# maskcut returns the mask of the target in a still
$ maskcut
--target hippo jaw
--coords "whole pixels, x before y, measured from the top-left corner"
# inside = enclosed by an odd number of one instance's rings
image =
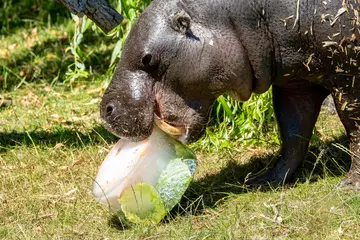
[[[140,141],[150,136],[155,123],[165,132],[166,132],[182,142],[195,141],[202,135],[202,128],[205,124],[202,117],[194,110],[194,106],[189,106],[180,96],[170,89],[161,84],[160,81],[156,82],[149,74],[143,71],[131,71],[118,68],[115,73],[111,82],[105,92],[100,105],[100,113],[103,124],[106,128],[116,136],[134,141]],[[194,136],[194,132],[200,132],[201,132],[197,137]]]
[[[106,128],[116,136],[134,141],[140,141],[150,136],[155,124],[165,132],[177,139],[185,143],[195,141],[203,135],[211,106],[215,99],[211,98],[208,102],[204,99],[185,99],[169,87],[162,83],[167,81],[155,81],[150,75],[143,71],[129,71],[118,68],[115,73],[112,81],[105,92],[100,105],[100,113],[103,124]]]

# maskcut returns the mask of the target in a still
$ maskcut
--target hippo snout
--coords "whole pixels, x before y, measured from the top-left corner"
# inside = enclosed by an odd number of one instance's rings
[[[150,136],[154,125],[154,99],[152,79],[145,73],[140,71],[135,72],[125,71],[122,72],[117,70],[115,73],[112,81],[104,93],[100,107],[100,114],[106,128],[118,137],[125,138],[135,141],[140,141]]]

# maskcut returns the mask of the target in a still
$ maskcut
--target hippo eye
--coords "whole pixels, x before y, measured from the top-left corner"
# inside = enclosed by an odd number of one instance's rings
[[[144,66],[148,66],[150,63],[152,59],[152,55],[151,54],[148,54],[144,55],[142,59],[142,63]]]

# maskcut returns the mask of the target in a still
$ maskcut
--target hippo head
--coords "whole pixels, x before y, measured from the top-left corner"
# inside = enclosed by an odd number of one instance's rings
[[[186,0],[179,1],[155,0],[145,10],[132,28],[126,41],[119,64],[101,102],[101,116],[107,128],[117,136],[135,141],[139,141],[146,138],[151,134],[156,118],[172,127],[184,129],[182,136],[177,136],[184,142],[192,142],[201,137],[208,119],[210,110],[217,97],[223,93],[227,93],[242,101],[248,100],[252,92],[253,73],[248,58],[242,45],[232,28],[224,27],[222,16],[216,16],[211,9],[205,9],[212,6],[191,7],[191,4],[185,4]]]

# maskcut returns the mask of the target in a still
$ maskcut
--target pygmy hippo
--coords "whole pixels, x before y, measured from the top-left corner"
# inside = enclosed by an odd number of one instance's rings
[[[340,186],[360,187],[360,82],[359,69],[360,37],[359,0],[326,0],[320,1],[296,0],[155,0],[145,10],[131,30],[125,44],[119,64],[111,82],[104,95],[101,105],[101,115],[107,128],[118,136],[136,141],[146,138],[151,134],[156,119],[179,130],[177,137],[184,142],[196,141],[203,134],[212,104],[219,95],[226,93],[241,101],[247,101],[252,93],[264,93],[272,85],[274,107],[282,141],[280,153],[275,167],[266,173],[250,179],[249,183],[279,183],[291,177],[306,155],[310,138],[323,101],[330,93],[333,97],[338,113],[350,140],[350,149],[353,154],[351,167],[344,180],[340,182]]]

